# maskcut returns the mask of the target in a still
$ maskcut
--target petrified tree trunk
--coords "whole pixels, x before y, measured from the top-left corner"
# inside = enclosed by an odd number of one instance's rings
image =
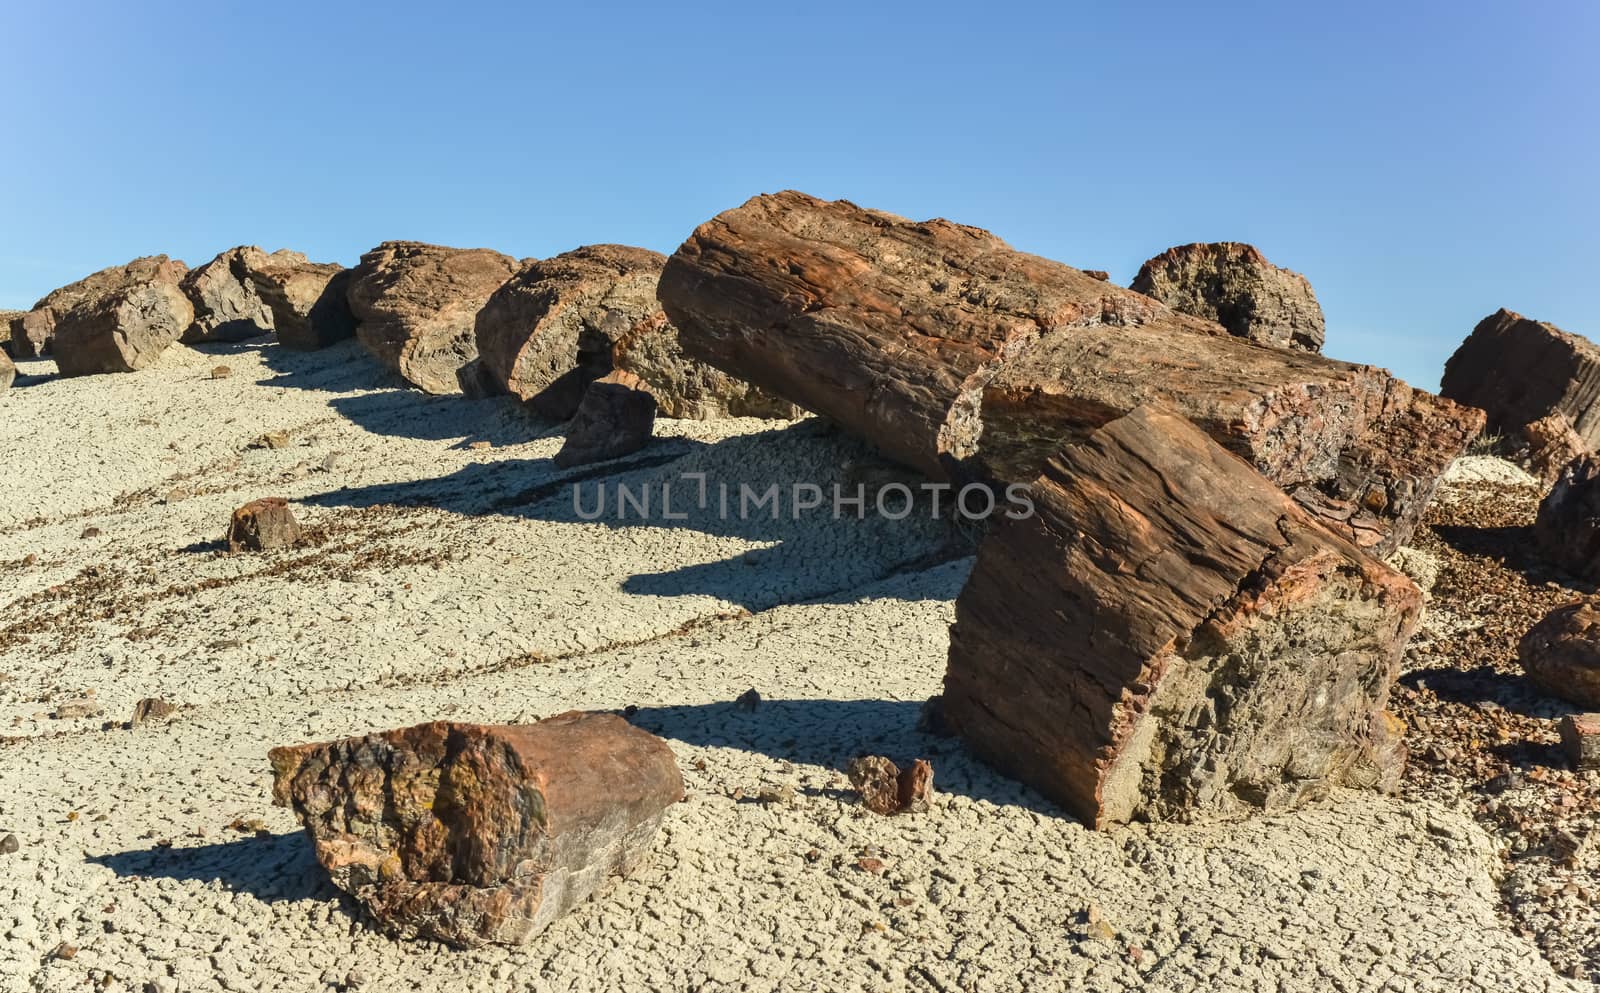
[[[0,350],[0,392],[7,390],[12,384],[16,375],[16,368],[9,355]]]
[[[1439,476],[1481,425],[1481,415],[1413,390],[1382,371],[1233,339],[1221,325],[1177,313],[1152,298],[1108,284],[1065,265],[1015,251],[988,232],[943,221],[918,222],[790,192],[757,198],[702,225],[666,264],[658,293],[687,353],[841,423],[891,456],[934,477],[1029,482],[1058,447],[1150,400],[1172,403],[1360,543],[1386,552],[1408,537]]]
[[[1443,472],[1482,426],[1482,414],[1406,386],[1382,370],[1328,360],[1313,354],[1255,346],[1239,340],[1173,333],[1153,326],[1116,328],[1065,328],[1045,333],[1033,346],[999,368],[983,392],[977,462],[987,478],[1009,481],[1031,480],[1063,443],[1072,441],[1145,402],[1165,403],[1249,462],[1339,534],[1384,556],[1411,536]]]
[[[296,809],[334,883],[360,900],[386,929],[397,936],[430,938],[463,946],[527,941],[558,916],[641,863],[648,854],[666,809],[683,798],[683,784],[672,753],[663,741],[611,715],[572,712],[529,725],[489,726],[438,722],[329,743],[273,749],[274,802]]]
[[[357,324],[348,304],[347,293],[352,271],[334,263],[312,263],[301,254],[287,259],[281,252],[269,257],[250,274],[261,298],[272,313],[278,340],[284,347],[299,350],[316,350],[352,337]]]
[[[476,338],[483,364],[494,384],[553,419],[564,420],[574,415],[590,383],[618,368],[646,380],[664,417],[699,419],[732,416],[794,417],[797,409],[682,353],[676,329],[669,324],[655,293],[666,256],[631,246],[601,244],[583,247],[549,259],[529,262],[491,296],[476,318]]]
[[[64,311],[52,307],[54,318],[52,349],[61,376],[135,372],[148,367],[189,328],[194,316],[193,306],[178,284],[187,268],[181,263],[159,256],[139,260],[120,270],[109,270],[84,281],[92,284],[80,300]]]
[[[1141,819],[1193,819],[1292,806],[1337,784],[1394,784],[1398,771],[1393,729],[1381,714],[1405,644],[1418,618],[1422,595],[1410,581],[1326,530],[1271,482],[1177,414],[1144,407],[1095,431],[1049,460],[1033,489],[1034,515],[997,522],[979,549],[977,564],[957,602],[943,702],[943,716],[981,757],[1048,795],[1094,827]]]
[[[364,255],[349,279],[347,297],[351,311],[358,321],[356,337],[381,362],[424,391],[439,395],[461,393],[470,382],[479,352],[474,333],[475,317],[493,292],[512,276],[517,264],[511,257],[486,249],[459,249],[414,242],[386,242]]]
[[[1503,309],[1483,319],[1446,363],[1441,383],[1442,395],[1486,411],[1490,431],[1514,436],[1522,427],[1556,412],[1564,415],[1588,447],[1600,447],[1600,346],[1578,335]]]
[[[995,363],[1036,339],[1042,329],[1061,326],[1148,322],[1226,336],[1222,327],[1178,314],[1148,297],[1110,285],[1062,264],[1015,251],[988,231],[940,220],[917,223],[842,201],[829,202],[791,191],[757,197],[702,224],[666,263],[657,292],[686,353],[836,421],[897,459],[938,479],[957,474],[959,463],[973,454],[978,396]]]
[[[273,330],[273,314],[261,298],[251,276],[251,271],[269,256],[257,246],[237,246],[221,253],[209,262],[190,270],[180,284],[194,306],[195,318],[182,337],[183,342],[189,344],[218,341],[235,342],[267,334]]]

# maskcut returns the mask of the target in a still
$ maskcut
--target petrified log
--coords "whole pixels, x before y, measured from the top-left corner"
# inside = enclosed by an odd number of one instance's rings
[[[1059,452],[1033,486],[1034,515],[998,519],[979,548],[976,567],[957,601],[943,700],[943,716],[982,758],[1045,793],[1095,828],[1126,821],[1225,817],[1292,806],[1340,784],[1393,786],[1400,754],[1383,708],[1423,600],[1412,582],[1327,530],[1271,482],[1177,414],[1142,407]]]
[[[666,257],[649,250],[619,245],[592,245],[545,260],[529,262],[493,294],[477,316],[476,337],[484,367],[495,385],[555,420],[573,416],[589,384],[618,367],[635,374],[647,382],[664,417],[700,419],[730,416],[797,416],[797,409],[682,353],[677,336],[656,299],[656,288]]]
[[[298,350],[316,350],[353,337],[357,322],[350,310],[347,294],[352,271],[334,263],[311,263],[303,254],[281,251],[257,261],[249,274],[258,295],[270,311],[279,342],[285,347]]]
[[[1541,501],[1535,520],[1534,533],[1536,544],[1550,562],[1577,577],[1592,581],[1600,581],[1600,455],[1586,454],[1572,461],[1559,472],[1550,490]]]
[[[663,741],[612,715],[572,712],[529,725],[491,726],[438,722],[329,743],[273,749],[274,802],[295,808],[315,846],[317,857],[337,886],[359,899],[387,931],[398,936],[430,938],[462,946],[527,941],[563,913],[646,859],[666,809],[683,798],[683,783],[672,753]]]
[[[415,386],[435,395],[463,392],[463,375],[468,375],[478,357],[474,328],[477,313],[489,298],[516,270],[515,259],[487,249],[457,249],[414,242],[392,241],[364,254],[349,280],[347,295],[351,311],[359,322],[355,335],[372,354]]]
[[[1514,436],[1526,425],[1557,412],[1564,415],[1589,449],[1600,447],[1600,346],[1577,334],[1502,309],[1481,321],[1447,362],[1441,382],[1441,395],[1486,411],[1489,432]]]
[[[0,392],[8,390],[14,381],[16,374],[16,368],[9,355],[0,349]]]
[[[686,353],[843,425],[906,464],[938,479],[955,476],[976,445],[978,396],[995,363],[1036,339],[1042,329],[1062,326],[1142,323],[1227,336],[1223,328],[1178,314],[1148,297],[1110,285],[1060,263],[1015,251],[988,231],[940,220],[917,223],[890,214],[790,191],[756,198],[701,225],[667,262],[657,292]]]
[[[1545,691],[1559,698],[1589,708],[1600,707],[1600,600],[1586,598],[1556,608],[1534,626],[1518,643],[1518,659],[1528,676]]]
[[[1384,371],[1238,340],[1218,324],[1177,313],[1154,299],[1098,280],[1071,267],[1015,251],[990,233],[940,220],[921,223],[790,192],[757,198],[702,225],[667,263],[658,292],[687,353],[834,420],[906,464],[938,478],[1030,482],[1058,447],[1149,401],[1175,405],[1354,540],[1385,554],[1407,539],[1444,470],[1481,427],[1481,415],[1406,386]]]
[[[556,465],[568,467],[617,458],[641,449],[652,438],[656,409],[656,400],[641,379],[628,372],[616,370],[590,384],[576,413],[570,421],[563,446],[555,457]]]
[[[1009,481],[1032,479],[1055,450],[1143,403],[1166,403],[1255,467],[1343,537],[1384,557],[1405,543],[1414,531],[1444,472],[1481,428],[1482,414],[1412,388],[1380,369],[1333,361],[1313,354],[1255,346],[1234,339],[1172,334],[1148,326],[1115,329],[1063,328],[1049,332],[1015,358],[1001,365],[982,393],[977,462],[987,478]]]
[[[1254,245],[1231,242],[1189,244],[1175,247],[1145,262],[1129,288],[1153,297],[1183,313],[1218,322],[1236,336],[1266,345],[1320,352],[1325,336],[1325,317],[1308,280],[1303,275],[1271,264]]]
[[[273,330],[273,314],[259,295],[251,273],[268,255],[256,246],[239,246],[224,251],[210,261],[189,271],[180,284],[194,307],[194,320],[181,339],[186,343],[235,342],[267,334]]]
[[[235,510],[231,517],[227,540],[230,552],[237,553],[244,551],[264,551],[293,546],[301,540],[302,531],[283,497],[268,497],[253,501]]]
[[[37,308],[49,312],[53,338],[49,344],[62,376],[132,372],[148,367],[192,324],[195,311],[179,285],[187,270],[184,264],[162,255],[138,259],[125,266],[102,271],[47,296]]]

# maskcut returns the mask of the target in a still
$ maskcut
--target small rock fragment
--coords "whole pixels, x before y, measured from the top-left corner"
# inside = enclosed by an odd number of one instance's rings
[[[99,537],[102,532],[98,527],[91,526],[84,529],[80,534],[80,539],[90,539]]]
[[[777,787],[765,787],[758,793],[758,801],[765,805],[777,805],[788,806],[794,803],[796,796],[796,791],[792,785],[785,784]]]
[[[210,372],[210,379],[215,380],[220,380],[229,378],[232,374],[231,367],[224,365],[220,365],[213,368]]]
[[[493,444],[489,441],[485,440],[480,440],[469,443],[468,448],[475,451],[489,450],[493,448]]]
[[[286,498],[270,497],[254,501],[239,508],[233,514],[227,538],[229,552],[262,551],[292,546],[301,540],[302,532],[287,504]]]
[[[275,450],[286,449],[290,444],[290,435],[284,431],[274,431],[263,434],[254,447],[263,447]]]
[[[735,701],[735,706],[739,709],[749,712],[753,712],[761,704],[762,699],[759,693],[753,687],[739,696]]]
[[[1600,714],[1592,713],[1565,715],[1558,724],[1563,746],[1573,769],[1583,771],[1600,769]]]
[[[65,941],[58,944],[51,952],[49,958],[60,960],[71,960],[77,955],[79,948],[75,945]]]
[[[102,712],[98,702],[91,696],[83,698],[61,702],[51,714],[51,718],[59,720],[87,718],[97,716]]]
[[[15,834],[8,833],[2,838],[0,838],[0,854],[13,854],[20,850],[20,843]]]
[[[152,720],[161,720],[169,717],[176,712],[177,708],[170,703],[162,699],[153,697],[140,699],[135,706],[131,722],[134,727]]]
[[[930,762],[919,758],[903,772],[894,762],[883,756],[863,756],[852,761],[847,771],[851,783],[861,795],[863,804],[875,813],[887,815],[925,811],[931,803],[933,772]]]

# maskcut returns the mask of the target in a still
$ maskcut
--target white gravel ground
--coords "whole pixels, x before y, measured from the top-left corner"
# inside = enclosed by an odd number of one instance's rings
[[[1347,793],[1325,807],[1226,827],[1135,827],[1097,835],[916,727],[920,702],[939,690],[951,604],[969,566],[960,535],[932,521],[781,520],[582,523],[551,459],[561,438],[505,400],[431,399],[383,382],[353,345],[302,356],[267,347],[175,351],[161,368],[130,376],[55,381],[49,362],[22,362],[20,385],[0,398],[0,731],[0,836],[14,831],[21,850],[0,856],[0,990],[660,990],[1572,990],[1499,915],[1489,839],[1463,814],[1436,804]],[[324,881],[290,813],[269,806],[267,748],[438,719],[521,721],[571,708],[624,708],[675,747],[691,793],[669,816],[653,864],[522,948],[464,952],[385,939]],[[779,481],[883,479],[869,454],[819,423],[673,423],[606,482]],[[838,768],[859,752],[932,758],[941,797],[927,815],[881,819],[856,805]],[[263,495],[286,495],[321,544],[266,556],[223,556],[215,546],[233,506]],[[157,695],[182,707],[171,722],[121,729],[136,700]],[[91,694],[102,716],[51,718]],[[287,449],[247,447],[276,429],[292,432]],[[751,713],[730,702],[752,686],[766,699]],[[793,786],[792,802],[760,802],[763,788]]]

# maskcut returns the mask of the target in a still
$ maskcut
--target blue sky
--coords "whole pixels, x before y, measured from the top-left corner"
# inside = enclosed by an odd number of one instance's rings
[[[670,252],[698,222],[759,192],[792,187],[917,217],[941,216],[990,228],[1020,248],[1129,280],[1142,260],[1175,243],[1243,239],[1311,278],[1329,318],[1328,354],[1390,367],[1418,385],[1435,387],[1444,359],[1478,319],[1502,305],[1600,338],[1600,57],[1600,6],[1586,0],[1526,3],[1347,3],[708,4],[267,4],[10,3],[0,10],[0,307],[26,307],[53,287],[140,254],[165,252],[195,265],[234,243],[293,248],[348,264],[381,239],[410,238],[545,257],[587,242],[618,241]]]

